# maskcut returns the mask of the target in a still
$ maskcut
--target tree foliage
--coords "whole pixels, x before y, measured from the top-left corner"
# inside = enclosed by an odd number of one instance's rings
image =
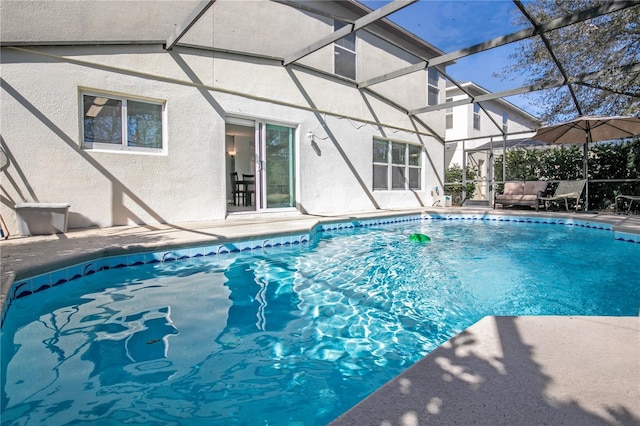
[[[452,196],[452,205],[460,206],[462,203],[462,192],[463,170],[461,166],[457,164],[454,164],[447,169],[445,171],[446,193]],[[476,172],[470,166],[466,166],[466,177],[467,183],[465,187],[466,194],[466,198],[469,199],[473,198],[475,191],[475,185],[472,181],[476,179]]]
[[[640,111],[640,71],[616,73],[615,68],[640,63],[640,4],[626,9],[545,33],[553,51],[569,78],[600,71],[605,71],[598,79],[584,84],[572,84],[580,110],[579,111],[567,87],[545,90],[542,121],[555,122],[572,118],[581,113],[585,115],[638,115]],[[498,75],[505,79],[523,76],[526,84],[530,84],[561,79],[562,75],[540,37],[536,36],[515,44],[515,51],[510,56],[511,64]],[[603,0],[536,0],[524,3],[531,16],[541,23],[610,2]],[[530,27],[531,23],[519,12],[514,19],[516,25]]]

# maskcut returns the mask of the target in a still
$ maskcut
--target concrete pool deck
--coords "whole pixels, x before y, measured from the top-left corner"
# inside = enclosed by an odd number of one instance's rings
[[[640,424],[640,317],[487,317],[449,341],[335,421],[335,425],[505,424]],[[640,217],[579,213],[537,213],[531,210],[453,209],[388,210],[344,216],[277,215],[273,214],[232,216],[222,221],[199,223],[132,226],[73,230],[64,234],[26,237],[16,236],[0,242],[2,306],[13,281],[96,258],[171,248],[194,246],[216,242],[237,241],[255,236],[307,232],[318,223],[424,213],[453,214],[508,215],[571,218],[610,224],[615,231],[640,235]]]
[[[640,425],[640,317],[551,317],[486,317],[451,339],[333,422],[330,426],[397,425],[408,426],[433,425]]]

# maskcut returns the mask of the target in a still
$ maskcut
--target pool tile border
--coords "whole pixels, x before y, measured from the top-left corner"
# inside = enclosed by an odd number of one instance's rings
[[[399,217],[359,220],[344,222],[327,223],[318,225],[319,232],[334,231],[349,228],[381,225],[413,221],[433,221],[437,220],[456,221],[477,221],[529,223],[563,225],[597,229],[609,231],[613,231],[613,225],[596,221],[592,221],[570,218],[537,217],[504,215],[462,214],[437,214],[426,213],[422,214]],[[636,234],[615,231],[616,239],[633,242],[640,242],[640,240]]]
[[[357,228],[418,221],[478,221],[532,223],[582,227],[609,231],[613,231],[613,235],[616,240],[635,243],[640,243],[640,234],[614,231],[612,224],[571,218],[556,218],[552,217],[475,214],[445,214],[423,213],[419,214],[352,220],[319,223],[307,233],[273,236],[266,236],[262,238],[186,248],[110,256],[76,264],[14,282],[9,290],[0,319],[0,323],[4,324],[7,313],[13,301],[41,291],[73,281],[100,271],[149,264],[170,262],[202,257],[216,256],[231,253],[250,252],[257,250],[307,244],[317,241],[322,233]]]

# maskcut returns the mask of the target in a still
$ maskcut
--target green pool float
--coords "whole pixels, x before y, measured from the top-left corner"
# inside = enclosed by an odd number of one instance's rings
[[[430,237],[429,237],[426,235],[418,233],[414,233],[416,234],[412,234],[409,238],[410,241],[422,243],[430,242],[431,241]]]

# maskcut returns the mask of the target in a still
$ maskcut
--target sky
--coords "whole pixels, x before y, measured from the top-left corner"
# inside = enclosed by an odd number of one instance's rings
[[[390,15],[387,18],[431,44],[447,53],[467,47],[518,31],[524,27],[515,26],[512,22],[515,14],[521,14],[512,0],[422,0]],[[455,65],[447,66],[447,73],[459,82],[471,81],[492,92],[497,92],[524,86],[522,78],[503,80],[493,75],[500,72],[511,63],[509,55],[514,51],[515,43],[459,59]],[[535,101],[522,96],[513,96],[505,99],[536,116],[540,110],[535,106]],[[390,2],[390,0],[358,0],[372,9],[377,9]]]

